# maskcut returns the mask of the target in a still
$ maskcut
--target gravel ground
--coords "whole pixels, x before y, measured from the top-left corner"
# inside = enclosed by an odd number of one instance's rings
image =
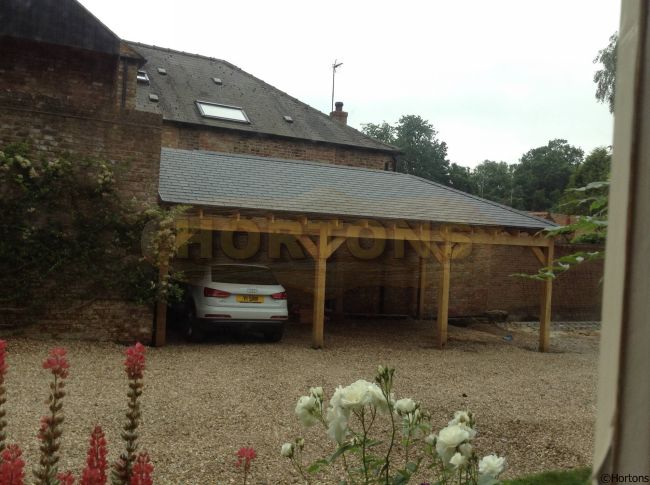
[[[318,351],[309,349],[310,328],[291,325],[280,344],[267,344],[250,339],[222,336],[199,345],[173,343],[164,348],[148,350],[140,445],[152,453],[157,484],[213,484],[239,481],[233,458],[239,446],[253,446],[258,454],[250,483],[269,484],[300,483],[279,454],[279,445],[303,433],[307,441],[306,455],[314,458],[332,450],[329,443],[313,430],[304,432],[292,413],[296,400],[309,386],[322,385],[328,395],[339,384],[346,385],[361,377],[372,381],[377,364],[387,363],[397,368],[396,397],[414,397],[430,411],[436,428],[444,426],[455,409],[470,409],[476,414],[479,426],[478,450],[481,454],[496,453],[507,456],[509,468],[505,478],[550,469],[589,465],[592,453],[598,332],[553,332],[551,353],[536,353],[536,334],[513,325],[505,329],[486,324],[473,324],[465,328],[450,327],[450,341],[445,352],[434,349],[430,328],[435,324],[409,321],[385,322],[366,321],[327,325],[326,349]],[[111,461],[121,448],[119,433],[125,408],[126,379],[122,367],[122,346],[108,343],[32,340],[13,337],[9,339],[8,414],[8,440],[23,445],[29,468],[36,463],[38,423],[47,393],[48,374],[39,367],[49,348],[61,345],[68,348],[72,367],[65,404],[66,417],[61,468],[78,472],[83,466],[87,437],[93,425],[100,422],[107,431]]]

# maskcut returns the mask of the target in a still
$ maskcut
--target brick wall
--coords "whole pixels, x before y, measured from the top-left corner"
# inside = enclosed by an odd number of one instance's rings
[[[154,204],[158,201],[157,190],[160,156],[162,118],[158,115],[121,108],[121,96],[117,58],[85,51],[3,39],[0,56],[0,145],[15,142],[29,141],[36,153],[54,156],[61,152],[69,152],[74,156],[104,159],[125,168],[116,172],[117,188],[128,198],[134,197],[145,203]],[[150,307],[122,301],[101,299],[93,302],[66,303],[66,307],[52,307],[44,317],[34,322],[25,313],[0,312],[3,316],[16,319],[22,314],[30,332],[49,335],[65,334],[79,338],[91,338],[130,341],[137,339],[145,342],[151,340],[153,312]],[[135,87],[135,64],[128,60],[127,75]],[[127,96],[127,109],[132,103],[133,90]]]
[[[147,306],[116,299],[100,299],[91,301],[69,300],[65,299],[63,305],[55,301],[48,309],[47,313],[35,320],[27,311],[0,311],[0,334],[8,335],[28,335],[34,338],[67,338],[83,340],[98,340],[131,343],[138,341],[148,344],[151,340],[152,332],[153,310]]]
[[[511,319],[538,319],[541,282],[510,275],[517,273],[534,274],[540,265],[529,248],[514,246],[474,245],[466,258],[452,260],[449,317],[479,316],[488,310],[507,310]],[[377,313],[415,315],[417,307],[419,274],[419,257],[407,244],[402,257],[396,257],[395,244],[387,240],[383,253],[374,260],[361,260],[354,257],[345,242],[328,261],[326,298],[330,308],[334,309],[336,297],[342,297],[345,313],[373,314]],[[570,272],[561,275],[554,281],[552,315],[555,320],[600,320],[602,262],[590,262],[579,266]],[[288,290],[289,304],[311,309],[314,278],[314,262],[303,250],[303,257],[293,258],[284,250],[278,259],[269,257],[269,236],[262,236],[259,251],[251,258],[244,261],[230,258],[221,250],[219,233],[214,233],[212,240],[213,253],[219,262],[255,263],[268,264],[274,271],[280,283]],[[435,318],[437,311],[437,292],[441,266],[432,258],[427,261],[427,284],[425,294],[425,318]],[[556,245],[556,255],[561,256],[580,250],[594,250],[594,246]],[[197,244],[188,253],[197,257],[199,253]]]
[[[186,149],[205,150],[230,153],[245,154],[267,157],[314,161],[384,170],[387,164],[392,167],[393,160],[391,155],[379,151],[349,148],[323,143],[288,139],[213,128],[198,127],[167,122],[163,126],[162,143],[164,147]]]
[[[109,106],[115,104],[116,91],[117,57],[84,50],[8,38],[2,38],[0,50],[0,89],[5,94],[28,93],[32,95],[42,95],[60,100],[64,103],[91,109]]]

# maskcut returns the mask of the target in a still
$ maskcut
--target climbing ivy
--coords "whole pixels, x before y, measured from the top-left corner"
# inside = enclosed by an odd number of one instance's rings
[[[49,302],[71,299],[98,299],[113,297],[144,303],[152,303],[160,299],[173,298],[178,292],[167,279],[159,283],[159,266],[174,255],[173,218],[184,208],[168,209],[125,198],[116,188],[116,177],[128,167],[101,160],[63,153],[56,155],[39,155],[25,142],[0,147],[0,308],[26,308],[32,311],[43,310]],[[145,228],[153,229],[153,235],[144,245],[143,236]]]

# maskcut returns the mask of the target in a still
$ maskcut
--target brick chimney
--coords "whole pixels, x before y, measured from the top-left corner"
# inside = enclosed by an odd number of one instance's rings
[[[339,122],[343,124],[347,124],[348,113],[343,110],[343,102],[339,101],[335,103],[335,111],[330,112],[330,117],[334,120]]]

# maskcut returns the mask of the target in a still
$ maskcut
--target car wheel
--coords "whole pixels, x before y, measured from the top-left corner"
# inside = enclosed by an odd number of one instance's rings
[[[196,317],[196,311],[193,303],[188,306],[186,312],[184,324],[184,330],[185,338],[189,341],[193,342],[197,342],[203,340],[205,336],[204,332],[197,326]]]
[[[278,342],[282,339],[284,327],[275,327],[274,328],[265,330],[263,331],[264,339],[268,342]]]

